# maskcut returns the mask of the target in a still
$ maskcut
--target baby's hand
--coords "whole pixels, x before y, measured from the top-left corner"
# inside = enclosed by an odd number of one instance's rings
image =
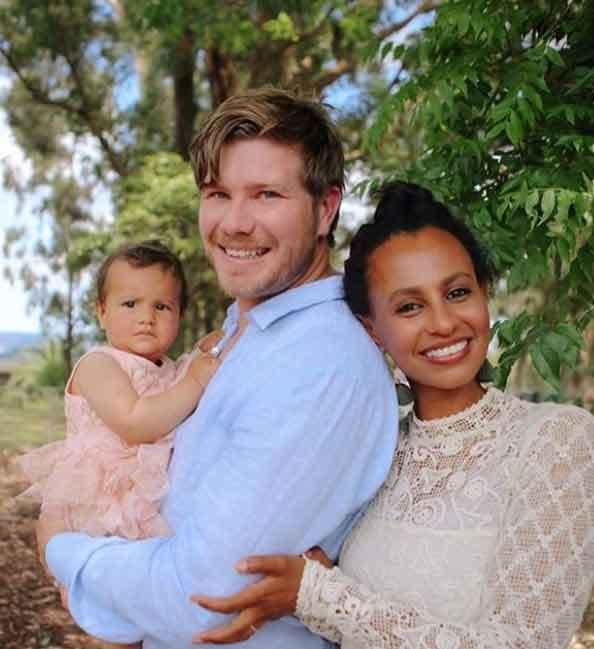
[[[222,333],[218,331],[214,331],[203,337],[197,344],[195,350],[196,355],[192,360],[188,368],[188,374],[205,388],[212,377],[220,365],[220,361],[209,353],[212,348],[222,339]]]
[[[195,349],[199,350],[200,352],[207,353],[223,338],[223,332],[216,330],[207,334],[199,340],[196,344]]]
[[[216,358],[204,353],[198,352],[189,365],[187,373],[205,389],[214,374],[220,365],[220,361]]]

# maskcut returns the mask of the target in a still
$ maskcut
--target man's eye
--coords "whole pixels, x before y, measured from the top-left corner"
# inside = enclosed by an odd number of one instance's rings
[[[224,199],[228,198],[228,194],[222,191],[214,190],[205,193],[205,197],[208,199]]]
[[[453,299],[453,300],[462,298],[470,294],[471,290],[465,287],[460,287],[450,290],[447,295],[448,299]]]
[[[280,197],[280,193],[270,190],[264,190],[260,192],[259,196],[262,198],[267,199],[271,199]]]

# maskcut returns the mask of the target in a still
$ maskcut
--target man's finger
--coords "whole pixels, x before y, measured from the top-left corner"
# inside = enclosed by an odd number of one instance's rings
[[[259,617],[257,613],[258,609],[247,609],[240,615],[227,624],[216,627],[205,632],[201,632],[193,636],[192,641],[194,643],[226,644],[244,641],[250,638],[257,630],[256,621]]]

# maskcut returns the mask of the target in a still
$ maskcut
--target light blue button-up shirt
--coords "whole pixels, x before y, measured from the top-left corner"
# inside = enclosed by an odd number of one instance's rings
[[[190,648],[192,634],[222,623],[227,617],[210,612],[190,602],[190,594],[229,595],[255,579],[235,573],[235,561],[250,554],[288,553],[298,554],[319,543],[334,557],[358,513],[382,484],[391,463],[397,436],[397,405],[391,377],[382,356],[344,303],[341,278],[335,276],[293,288],[258,305],[248,312],[248,325],[210,383],[195,412],[178,428],[170,472],[171,488],[161,510],[173,530],[173,537],[131,541],[120,538],[94,538],[78,533],[57,534],[47,546],[46,557],[52,574],[68,588],[70,610],[75,620],[86,632],[112,642],[144,641],[144,649]],[[319,649],[327,645],[290,616],[264,625],[246,644],[263,649]],[[237,305],[231,306],[226,323],[229,332],[237,322]]]

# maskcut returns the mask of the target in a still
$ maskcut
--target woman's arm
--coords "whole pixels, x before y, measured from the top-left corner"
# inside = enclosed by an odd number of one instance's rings
[[[298,601],[297,614],[311,630],[339,643],[350,639],[361,644],[388,649],[411,646],[421,649],[438,646],[465,649],[507,648],[563,649],[578,626],[591,594],[594,566],[594,420],[587,412],[572,408],[562,408],[559,415],[546,421],[536,433],[534,441],[525,457],[489,568],[479,617],[473,625],[452,624],[450,620],[436,619],[418,608],[399,605],[378,595],[347,577],[337,569],[326,570],[311,562],[305,570]]]
[[[222,626],[198,634],[192,639],[197,643],[225,644],[246,641],[261,626],[270,620],[294,614],[306,560],[314,561],[325,567],[332,567],[333,563],[321,549],[317,547],[309,551],[304,556],[274,555],[249,557],[242,560],[236,565],[236,570],[242,574],[261,574],[264,578],[232,596],[220,598],[197,595],[191,597],[192,601],[206,609],[226,614],[239,613],[232,621]]]
[[[205,354],[199,354],[192,360],[184,377],[175,385],[163,392],[156,395],[140,397],[133,388],[129,378],[116,361],[106,354],[98,352],[89,354],[80,363],[73,378],[72,387],[74,393],[83,396],[102,420],[127,443],[134,444],[154,442],[167,434],[193,411],[207,384],[219,365],[218,360]]]
[[[475,623],[464,625],[433,617],[426,611],[385,598],[347,576],[337,568],[329,569],[314,561],[307,561],[300,582],[296,614],[312,631],[334,642],[342,643],[348,640],[358,645],[388,649],[405,648],[426,649],[438,647],[464,649],[563,649],[578,626],[591,593],[594,567],[594,420],[586,411],[563,407],[561,415],[544,423],[525,458],[488,571],[481,611]],[[199,638],[220,644],[229,642],[229,631],[250,635],[268,619],[289,613],[299,566],[295,557],[286,561],[284,573],[278,570],[233,598],[214,600],[199,597],[195,601],[213,610],[242,611],[234,622]],[[280,594],[277,609],[268,603],[275,592]]]

